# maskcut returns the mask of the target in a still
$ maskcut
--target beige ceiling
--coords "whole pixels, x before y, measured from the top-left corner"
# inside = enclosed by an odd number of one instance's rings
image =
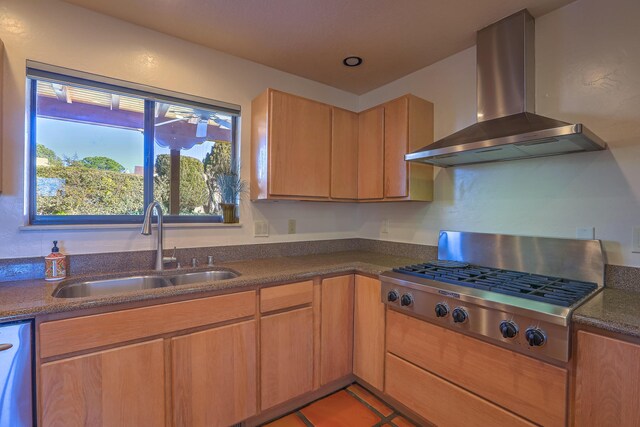
[[[361,94],[429,65],[475,44],[475,31],[525,7],[537,18],[574,0],[64,0],[77,5],[237,56],[355,93]],[[342,65],[342,59],[349,55],[359,55],[365,60],[359,68],[348,68]]]

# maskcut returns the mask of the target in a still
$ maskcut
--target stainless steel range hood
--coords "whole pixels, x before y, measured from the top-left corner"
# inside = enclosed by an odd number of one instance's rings
[[[405,156],[405,160],[432,164],[441,167],[538,157],[578,152],[601,150],[606,149],[606,144],[598,137],[581,124],[572,124],[534,114],[535,77],[534,72],[534,20],[527,10],[523,10],[477,32],[477,123]]]

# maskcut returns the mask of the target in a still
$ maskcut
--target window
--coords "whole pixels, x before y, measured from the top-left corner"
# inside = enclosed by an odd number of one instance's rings
[[[237,119],[239,107],[168,92],[84,74],[52,72],[50,66],[43,66],[48,69],[28,68],[30,95],[30,186],[29,215],[31,224],[58,224],[141,223],[145,207],[153,200],[161,201],[167,222],[221,222],[220,196],[215,183],[215,175],[221,171],[235,168]]]

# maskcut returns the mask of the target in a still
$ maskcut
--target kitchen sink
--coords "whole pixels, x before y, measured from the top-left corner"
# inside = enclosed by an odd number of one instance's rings
[[[167,287],[172,285],[168,278],[159,276],[136,276],[129,277],[72,283],[61,283],[54,292],[53,296],[59,298],[71,298],[108,295],[115,293]]]
[[[232,271],[222,270],[215,270],[213,271],[208,271],[188,273],[181,274],[169,277],[170,282],[174,285],[181,285],[198,283],[223,280],[234,278],[238,276],[238,274]]]
[[[102,296],[111,294],[159,288],[189,284],[202,283],[229,279],[237,277],[239,274],[233,271],[221,270],[206,271],[176,274],[164,276],[157,275],[137,276],[79,282],[75,283],[71,282],[63,282],[57,286],[52,295],[57,298],[68,298],[91,297]]]

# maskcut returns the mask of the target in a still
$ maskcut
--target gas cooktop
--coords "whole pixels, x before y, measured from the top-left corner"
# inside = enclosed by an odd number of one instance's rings
[[[392,309],[433,322],[443,327],[479,337],[534,357],[566,362],[570,357],[570,337],[571,313],[582,303],[602,289],[604,281],[604,259],[600,241],[516,236],[448,231],[442,231],[439,237],[438,260],[401,267],[379,274],[382,285],[381,300]]]
[[[436,260],[422,264],[417,264],[393,269],[393,271],[431,280],[504,294],[541,302],[568,307],[574,304],[597,289],[597,284],[588,282],[494,268],[473,265],[466,263]]]

